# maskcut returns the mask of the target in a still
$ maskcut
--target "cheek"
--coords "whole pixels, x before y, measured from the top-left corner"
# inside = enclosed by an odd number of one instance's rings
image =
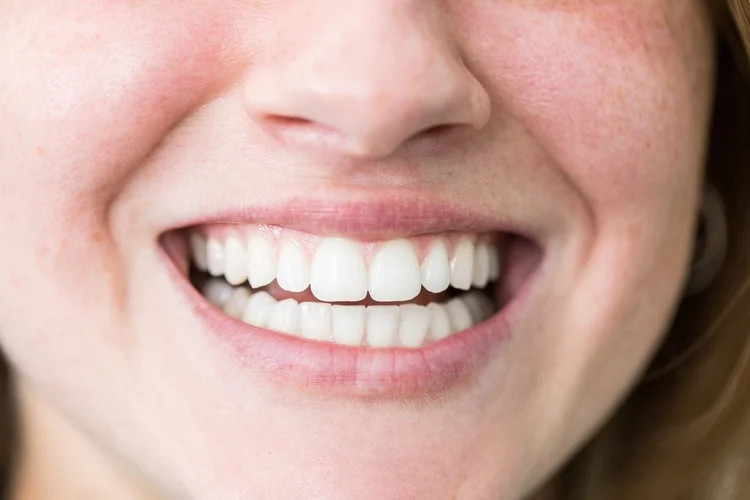
[[[225,51],[228,25],[206,8],[159,7],[143,1],[137,6],[107,2],[83,1],[72,7],[65,3],[35,7],[33,1],[26,11],[13,17],[0,19],[0,25],[9,41],[0,51],[0,96],[4,111],[4,124],[0,124],[3,139],[16,138],[9,148],[3,148],[3,156],[14,155],[2,163],[5,182],[9,181],[12,169],[14,186],[22,179],[27,188],[36,188],[42,202],[65,202],[72,194],[94,204],[113,194],[121,182],[141,160],[154,150],[170,128],[223,86],[220,76],[229,59]]]
[[[3,240],[17,239],[18,259],[36,258],[35,266],[75,271],[90,270],[107,242],[106,209],[140,163],[157,149],[162,138],[178,122],[224,86],[223,77],[230,78],[226,39],[231,37],[229,23],[205,6],[195,5],[190,9],[176,2],[160,6],[155,2],[108,2],[81,0],[74,2],[28,2],[0,13],[0,99],[0,181]]]
[[[501,100],[496,107],[511,119],[520,121],[567,182],[573,185],[593,207],[622,207],[626,204],[648,204],[669,194],[685,194],[685,188],[692,189],[702,162],[712,90],[712,34],[707,17],[693,1],[676,2],[638,0],[633,2],[596,1],[574,2],[535,2],[534,6],[501,8],[478,22],[484,41],[474,46],[475,52],[490,61],[491,72],[486,77]]]

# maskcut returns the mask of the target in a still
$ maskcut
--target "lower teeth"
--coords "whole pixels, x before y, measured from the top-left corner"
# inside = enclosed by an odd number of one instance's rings
[[[418,348],[469,328],[487,319],[497,311],[491,299],[483,292],[475,290],[463,293],[443,303],[431,303],[425,306],[413,304],[391,305],[338,305],[319,302],[298,302],[291,298],[278,301],[265,291],[253,291],[245,286],[233,286],[221,279],[210,279],[200,288],[206,299],[226,314],[253,326],[311,340],[330,342],[351,346],[367,346],[375,348],[401,347],[408,348]]]

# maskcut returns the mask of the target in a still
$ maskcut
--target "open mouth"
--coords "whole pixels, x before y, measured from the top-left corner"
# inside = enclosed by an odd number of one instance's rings
[[[192,263],[191,281],[207,300],[230,316],[253,326],[316,341],[375,348],[418,348],[469,328],[491,317],[497,310],[493,286],[498,280],[502,268],[503,238],[497,235],[449,234],[364,243],[344,238],[324,238],[268,226],[214,226],[192,229],[189,234]]]
[[[254,369],[264,363],[288,381],[290,377],[306,383],[374,388],[379,393],[401,389],[420,390],[444,383],[476,369],[493,345],[507,336],[508,312],[540,264],[542,255],[541,247],[524,236],[501,231],[465,232],[455,230],[368,242],[339,236],[321,236],[277,225],[208,223],[171,231],[165,235],[165,248],[180,272],[200,295],[193,293],[196,308],[220,338],[228,339],[244,360],[252,360]]]

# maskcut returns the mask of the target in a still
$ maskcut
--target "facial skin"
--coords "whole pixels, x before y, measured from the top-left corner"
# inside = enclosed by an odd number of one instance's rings
[[[0,264],[0,341],[13,368],[23,401],[27,452],[21,470],[44,496],[44,482],[61,481],[44,468],[66,471],[55,498],[77,498],[87,487],[108,498],[219,499],[514,499],[530,493],[589,437],[632,385],[667,327],[688,263],[713,90],[713,37],[707,13],[697,0],[494,1],[358,0],[111,2],[102,1],[0,0],[0,237],[5,255]],[[510,337],[471,381],[428,398],[360,399],[304,391],[267,381],[252,367],[233,362],[212,339],[170,274],[158,239],[163,233],[227,208],[319,196],[339,204],[385,195],[426,197],[525,223],[539,238],[545,254],[535,286],[512,323]],[[55,447],[54,442],[84,450],[74,462],[54,463]],[[452,134],[438,140],[425,128],[451,124]],[[303,128],[276,116],[308,119]],[[108,476],[82,473],[101,467],[111,471]]]

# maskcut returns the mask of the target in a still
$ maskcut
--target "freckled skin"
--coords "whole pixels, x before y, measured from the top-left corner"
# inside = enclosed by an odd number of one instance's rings
[[[531,491],[585,440],[632,384],[664,331],[679,294],[689,254],[713,88],[712,34],[707,14],[697,0],[432,2],[427,0],[143,1],[139,2],[0,0],[0,240],[3,244],[0,291],[0,339],[29,407],[63,417],[53,432],[92,446],[102,454],[56,464],[57,498],[78,498],[96,462],[116,471],[96,487],[100,498],[117,498],[128,482],[144,498],[183,499],[514,499]],[[350,200],[383,192],[427,194],[490,214],[513,214],[545,235],[547,253],[538,289],[504,349],[469,383],[428,401],[346,401],[271,387],[259,373],[227,363],[168,278],[158,245],[159,234],[212,208],[314,196]],[[459,123],[458,133],[436,143],[420,132],[427,127]],[[24,471],[31,479],[51,474],[34,458],[55,451],[32,449]],[[268,120],[274,114],[300,120]]]

